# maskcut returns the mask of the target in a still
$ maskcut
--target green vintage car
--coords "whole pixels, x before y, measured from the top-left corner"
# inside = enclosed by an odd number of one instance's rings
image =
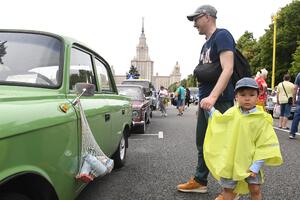
[[[114,159],[114,166],[119,168],[124,165],[132,115],[130,99],[119,95],[109,65],[99,54],[77,41],[66,37],[44,32],[17,30],[0,30],[0,176],[0,200],[70,200],[76,197],[86,184],[75,178],[80,168],[82,137],[80,114],[77,105],[71,103],[78,95],[74,86],[80,83],[92,84],[96,91],[92,94],[80,96],[80,101],[90,128],[96,141],[105,154]]]

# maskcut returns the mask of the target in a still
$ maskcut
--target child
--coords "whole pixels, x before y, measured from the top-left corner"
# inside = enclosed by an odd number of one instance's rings
[[[263,172],[262,165],[276,166],[282,164],[282,159],[278,140],[272,125],[272,117],[264,111],[260,106],[256,106],[259,91],[258,86],[255,80],[251,78],[243,78],[237,82],[235,89],[235,96],[237,105],[229,109],[223,114],[213,109],[210,112],[211,116],[209,120],[208,126],[204,143],[204,156],[207,166],[214,177],[218,179],[223,189],[222,195],[217,198],[217,200],[225,199],[226,200],[234,200],[236,193],[243,194],[250,192],[252,200],[262,199],[260,186],[263,182]]]

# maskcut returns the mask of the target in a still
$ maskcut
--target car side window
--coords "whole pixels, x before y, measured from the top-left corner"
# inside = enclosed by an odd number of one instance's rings
[[[106,67],[105,66],[101,61],[96,58],[95,61],[96,68],[97,72],[97,76],[100,83],[100,91],[104,93],[112,93],[113,91],[113,90],[110,77]]]
[[[90,83],[95,85],[96,87],[96,81],[92,65],[92,59],[91,55],[81,50],[76,48],[72,48],[71,50],[70,63],[70,78],[69,89],[71,90],[75,90],[75,84],[79,82]]]

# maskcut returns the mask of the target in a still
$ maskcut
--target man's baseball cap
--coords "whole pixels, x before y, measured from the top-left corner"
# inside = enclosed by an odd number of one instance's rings
[[[243,88],[251,88],[259,90],[257,89],[259,89],[258,85],[255,80],[255,79],[247,77],[240,79],[236,84],[235,89],[235,93],[238,89]]]
[[[200,15],[207,15],[211,16],[215,18],[217,18],[216,13],[217,15],[217,11],[213,6],[209,5],[203,5],[199,7],[198,7],[194,13],[190,15],[187,16],[187,17],[189,21],[193,21],[195,17],[199,16]]]

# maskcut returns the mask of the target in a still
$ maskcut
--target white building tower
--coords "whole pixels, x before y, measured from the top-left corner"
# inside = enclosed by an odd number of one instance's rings
[[[132,61],[131,59],[131,65],[135,67],[140,74],[140,78],[143,79],[147,79],[151,81],[152,81],[153,71],[153,63],[155,62],[151,61],[151,60],[148,53],[148,46],[146,42],[146,39],[144,31],[144,17],[142,20],[142,32],[139,38],[139,43],[136,48],[136,55]]]

